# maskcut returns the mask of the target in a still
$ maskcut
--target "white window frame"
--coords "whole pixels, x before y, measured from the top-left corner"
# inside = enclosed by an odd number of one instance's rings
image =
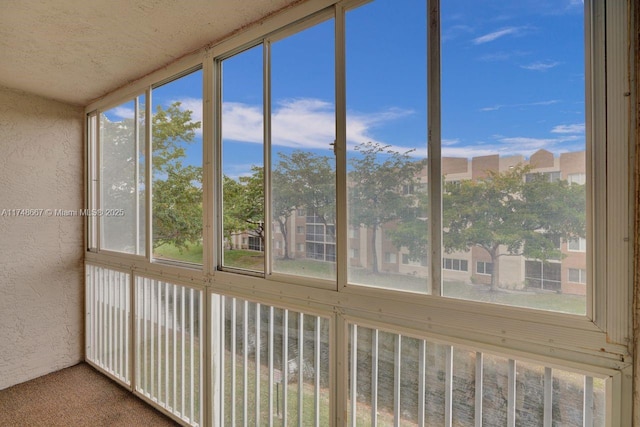
[[[489,275],[493,273],[488,273],[486,272],[487,268],[487,265],[492,265],[492,270],[493,268],[493,263],[486,261],[476,261],[476,274]],[[480,271],[480,265],[482,265],[482,271]]]
[[[568,268],[567,271],[567,281],[571,283],[583,284],[587,284],[586,273],[586,269],[576,268]],[[571,280],[571,270],[579,272],[578,273],[578,277],[579,277],[578,281]]]
[[[624,1],[585,0],[586,20],[586,95],[587,180],[589,212],[588,239],[591,244],[588,256],[587,313],[581,316],[504,306],[450,299],[437,296],[442,273],[442,253],[439,214],[441,189],[440,142],[440,52],[439,19],[429,19],[429,156],[431,176],[428,189],[435,201],[431,206],[431,260],[429,264],[432,281],[429,291],[435,295],[419,295],[351,285],[347,281],[348,229],[346,221],[346,141],[344,67],[344,10],[367,2],[359,0],[309,0],[288,9],[223,41],[193,53],[110,94],[86,107],[86,116],[91,117],[141,93],[147,93],[146,118],[151,117],[151,87],[197,66],[203,66],[203,117],[214,118],[203,122],[204,209],[203,268],[152,262],[150,246],[143,257],[100,250],[98,230],[93,232],[95,222],[88,221],[86,261],[136,269],[161,277],[172,277],[178,282],[203,283],[206,288],[221,293],[274,301],[296,308],[313,306],[316,310],[332,317],[332,339],[336,360],[332,360],[332,409],[340,423],[346,399],[346,326],[348,322],[382,323],[386,329],[490,350],[609,377],[609,422],[613,425],[628,425],[631,412],[631,300],[633,229],[631,223],[632,184],[628,160],[633,154],[629,134],[631,114],[627,96],[631,89],[627,72],[630,55],[628,3]],[[320,16],[334,15],[336,28],[336,140],[338,196],[336,243],[338,279],[335,285],[304,279],[287,280],[219,270],[215,254],[220,238],[219,216],[214,209],[220,202],[216,172],[221,156],[218,142],[220,118],[215,106],[220,98],[219,71],[215,62],[272,37],[295,31],[301,20]],[[87,176],[96,177],[94,157],[86,160]],[[428,0],[428,9],[435,17],[439,12],[439,0]],[[147,201],[147,246],[150,238],[151,203]],[[89,209],[100,209],[99,197],[88,197]],[[151,126],[146,126],[147,141],[151,141]],[[89,143],[87,153],[99,156]],[[149,179],[151,161],[147,162],[147,183]],[[271,249],[267,238],[267,252]]]
[[[585,238],[579,237],[580,238],[575,238],[567,240],[567,251],[572,252],[586,252],[587,248],[587,242]],[[573,246],[577,241],[577,248]]]

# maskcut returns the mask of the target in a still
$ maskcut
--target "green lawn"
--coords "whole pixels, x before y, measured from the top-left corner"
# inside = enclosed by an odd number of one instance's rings
[[[264,271],[264,252],[245,250],[224,250],[224,266],[255,271]]]
[[[454,281],[448,281],[443,283],[443,294],[448,297],[476,301],[562,312],[574,314],[584,314],[586,304],[584,296],[558,294],[553,292],[499,290],[491,292],[486,285],[477,285]],[[426,288],[426,282],[424,278],[408,275],[385,273],[372,274],[367,269],[350,269],[350,282],[391,289],[399,289],[418,292],[424,292]],[[280,273],[334,280],[336,276],[335,264],[307,259],[284,260],[280,259],[274,261],[274,271]],[[264,253],[259,251],[239,250],[225,250],[224,255],[224,266],[255,271],[264,271]],[[202,264],[202,245],[195,244],[181,251],[171,245],[163,245],[155,249],[154,256],[160,258]]]
[[[164,244],[154,249],[154,253],[153,254],[154,258],[188,262],[198,264],[202,264],[203,260],[203,251],[201,242],[196,244],[191,244],[185,249],[177,249],[174,245]]]

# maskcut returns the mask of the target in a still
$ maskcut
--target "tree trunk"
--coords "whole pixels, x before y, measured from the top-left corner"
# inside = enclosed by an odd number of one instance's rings
[[[377,234],[377,227],[375,224],[372,228],[371,247],[372,245],[372,273],[376,274],[380,271],[378,271],[377,250],[376,246]]]
[[[499,256],[498,252],[499,250],[499,246],[495,247],[489,252],[490,254],[493,267],[491,278],[491,291],[498,291],[499,287]]]
[[[284,221],[278,220],[279,226],[280,224],[280,229],[283,236],[284,242],[284,254],[283,259],[288,260],[290,259],[289,254],[288,229],[287,231],[286,220],[288,219],[287,217]]]

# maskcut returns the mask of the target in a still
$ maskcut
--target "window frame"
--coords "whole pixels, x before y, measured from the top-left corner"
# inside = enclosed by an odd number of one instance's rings
[[[626,94],[630,90],[627,75],[629,48],[628,10],[626,2],[585,0],[586,70],[586,106],[588,225],[587,311],[584,316],[489,304],[347,284],[346,267],[350,260],[348,250],[349,231],[346,222],[346,192],[341,184],[346,182],[346,162],[344,14],[346,10],[365,4],[365,0],[311,0],[286,10],[234,36],[185,57],[88,105],[85,110],[88,119],[137,95],[147,94],[146,119],[151,117],[151,88],[199,65],[203,68],[203,118],[203,144],[203,269],[181,264],[156,262],[151,259],[151,191],[147,191],[146,254],[142,256],[110,252],[100,248],[100,225],[94,233],[95,220],[87,218],[87,261],[139,269],[158,276],[199,283],[219,292],[280,302],[285,294],[287,303],[295,307],[310,305],[333,311],[332,339],[344,349],[346,325],[349,321],[383,325],[387,329],[454,342],[472,344],[498,351],[609,375],[630,372],[631,307],[632,249],[634,237],[631,232],[632,190],[628,160],[633,149],[628,143],[630,114]],[[316,14],[335,16],[336,70],[336,128],[337,222],[336,226],[337,280],[334,284],[306,278],[271,277],[267,274],[218,269],[221,213],[215,210],[221,203],[219,168],[221,159],[219,139],[220,119],[216,104],[220,98],[220,70],[216,62],[264,41],[275,34],[280,36],[310,23]],[[434,179],[429,181],[432,214],[441,211],[441,188],[440,145],[439,113],[440,81],[439,62],[430,60],[428,64],[429,82],[429,168]],[[442,259],[442,238],[438,221],[432,219],[429,269],[433,279],[431,292],[438,292],[443,263],[432,261]],[[611,390],[612,401],[621,408],[618,415],[613,414],[614,423],[629,416],[631,404],[630,380],[623,376],[614,380]],[[87,176],[90,181],[99,174],[99,140],[87,126]],[[440,58],[439,19],[429,19],[428,57]],[[431,17],[439,15],[439,0],[427,0]],[[87,209],[100,209],[100,198],[87,197]],[[146,126],[147,140],[146,149],[150,151],[151,126]],[[342,372],[341,361],[334,361],[334,372]],[[96,195],[88,181],[85,194]],[[146,176],[149,183],[151,162],[147,162]],[[267,236],[265,250],[270,251],[270,240]]]

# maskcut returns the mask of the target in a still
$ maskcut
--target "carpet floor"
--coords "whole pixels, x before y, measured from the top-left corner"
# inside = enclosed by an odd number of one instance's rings
[[[174,421],[154,409],[128,391],[100,373],[86,363],[83,363],[0,391],[0,426],[20,427],[25,426],[93,426],[177,426]]]

